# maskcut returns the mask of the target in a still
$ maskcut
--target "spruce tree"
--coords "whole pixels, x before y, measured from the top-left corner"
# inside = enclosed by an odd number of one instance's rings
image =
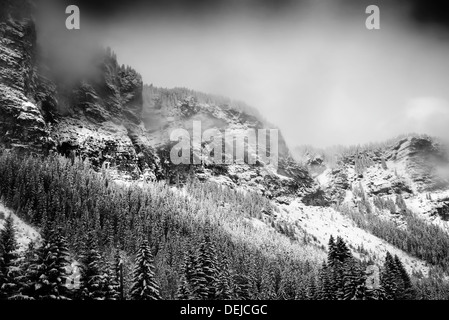
[[[188,250],[185,254],[181,272],[182,272],[177,292],[177,298],[181,300],[191,300],[195,298],[195,289],[196,285],[195,280],[195,267],[194,269],[195,259],[192,250]]]
[[[252,291],[251,293],[252,286],[251,281],[249,277],[243,274],[236,274],[233,276],[234,290],[235,294],[235,298],[239,300],[248,300],[252,298]]]
[[[16,280],[19,272],[16,249],[17,249],[17,245],[16,241],[12,215],[10,214],[6,220],[4,228],[0,234],[0,298],[4,299],[6,298],[10,298],[16,294],[18,289],[18,284]]]
[[[317,300],[320,298],[319,295],[316,284],[316,280],[314,276],[311,276],[309,279],[307,287],[307,291],[306,296],[308,300]]]
[[[396,299],[396,295],[398,290],[398,282],[397,284],[398,275],[395,264],[394,259],[389,252],[387,252],[383,268],[381,275],[381,285],[385,293],[386,299],[391,300]]]
[[[106,299],[107,293],[104,284],[104,279],[103,260],[98,249],[96,238],[93,232],[89,232],[85,241],[83,251],[81,257],[81,285],[80,298],[88,300],[102,300]]]
[[[221,260],[220,269],[218,278],[218,282],[216,295],[216,299],[221,300],[228,300],[232,299],[233,295],[232,288],[234,287],[232,283],[232,277],[231,273],[229,269],[229,264],[228,259],[224,255]]]
[[[335,241],[332,235],[331,234],[328,244],[328,262],[329,266],[334,266],[334,264],[337,258],[337,251]]]
[[[366,278],[364,270],[360,267],[355,259],[351,258],[346,260],[343,266],[344,270],[344,288],[343,288],[345,300],[366,300]]]
[[[336,298],[335,285],[334,287],[332,273],[333,267],[328,267],[326,263],[324,261],[321,268],[321,269],[319,273],[319,291],[320,299],[325,300],[335,300]]]
[[[138,300],[159,300],[161,299],[159,286],[156,281],[154,267],[153,263],[154,263],[153,257],[147,241],[145,240],[141,244],[136,257],[133,273],[132,286],[130,292],[131,299]]]
[[[114,280],[118,287],[117,288],[119,299],[123,300],[124,298],[124,281],[123,276],[124,278],[123,272],[124,262],[123,264],[123,259],[121,258],[119,249],[117,248],[115,252],[114,259]]]
[[[397,282],[399,283],[397,295],[397,299],[402,300],[408,300],[413,299],[415,294],[414,291],[412,283],[410,277],[404,267],[402,263],[397,255],[395,255],[394,260],[394,265],[397,275]]]
[[[218,282],[217,257],[216,253],[215,246],[210,236],[210,231],[207,229],[204,235],[202,243],[200,245],[196,266],[196,293],[204,299],[214,299],[216,295]]]
[[[276,298],[276,294],[275,279],[274,271],[272,265],[269,263],[265,263],[263,268],[262,275],[260,293],[260,298],[264,300],[272,300]]]
[[[177,295],[177,299],[182,300],[192,300],[194,297],[190,283],[188,282],[185,274],[182,274],[180,281],[180,285],[178,286]]]
[[[42,246],[37,249],[28,271],[27,278],[27,284],[23,291],[25,295],[39,300],[44,299],[69,299],[70,293],[66,286],[67,280],[68,251],[67,246],[67,242],[60,232],[50,229],[44,233]]]
[[[335,254],[337,259],[342,263],[344,263],[346,259],[350,258],[353,256],[352,255],[346,244],[343,239],[339,236],[338,235],[337,240],[335,245],[336,249],[336,253]]]
[[[102,281],[102,286],[103,290],[105,293],[105,299],[108,300],[119,300],[120,298],[120,287],[116,280],[115,275],[113,263],[107,260],[106,265],[106,269],[103,274]]]

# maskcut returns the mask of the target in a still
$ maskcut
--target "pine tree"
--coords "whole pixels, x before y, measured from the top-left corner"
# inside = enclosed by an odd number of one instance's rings
[[[336,247],[336,252],[335,254],[337,259],[342,263],[344,263],[346,259],[351,258],[352,258],[352,255],[346,244],[343,239],[339,236],[338,235],[337,240],[335,245]]]
[[[120,298],[120,287],[117,281],[116,280],[114,267],[113,262],[107,261],[106,264],[106,269],[103,274],[102,281],[102,288],[105,293],[105,300],[119,300]]]
[[[161,299],[159,286],[156,281],[155,277],[153,261],[153,257],[147,241],[145,240],[141,244],[136,257],[135,266],[133,272],[133,277],[131,291],[130,290],[131,299],[138,300],[159,300]]]
[[[233,295],[232,289],[233,287],[232,281],[232,277],[231,273],[229,269],[229,264],[228,259],[224,255],[221,260],[220,269],[218,279],[217,290],[216,295],[216,299],[221,300],[228,300],[232,299]]]
[[[393,258],[389,252],[387,252],[382,272],[381,277],[381,285],[385,293],[386,298],[390,300],[396,299],[396,295],[398,290],[397,278],[398,276]]]
[[[233,276],[234,290],[236,299],[241,300],[247,300],[251,299],[252,295],[251,291],[252,287],[251,281],[249,277],[243,274],[236,274]]]
[[[81,287],[80,298],[88,300],[105,300],[107,295],[104,285],[104,271],[102,267],[102,258],[99,252],[95,236],[93,232],[89,232],[84,244],[84,249],[81,258]]]
[[[19,270],[17,263],[17,252],[16,254],[17,245],[16,241],[12,215],[10,214],[6,220],[4,228],[1,232],[0,237],[0,298],[10,298],[17,293],[18,288],[18,284],[16,280]]]
[[[192,291],[190,283],[187,281],[185,273],[184,275],[183,273],[180,280],[180,284],[177,291],[177,299],[182,300],[192,300],[194,297],[194,295]]]
[[[346,260],[343,266],[344,270],[344,290],[344,300],[362,300],[366,299],[366,277],[364,272],[353,258]]]
[[[310,300],[318,300],[319,298],[319,296],[316,284],[316,280],[314,276],[311,276],[309,279],[307,287],[307,299]]]
[[[192,250],[188,250],[185,254],[183,263],[182,268],[182,274],[180,280],[180,284],[178,287],[177,298],[181,300],[191,300],[195,298],[194,292],[195,288],[195,268],[194,270],[195,259]]]
[[[325,300],[332,300],[336,299],[336,292],[335,287],[333,283],[332,273],[333,267],[328,267],[326,263],[324,261],[321,268],[321,269],[319,273],[319,291],[320,299]]]
[[[272,300],[276,298],[276,293],[275,280],[274,271],[272,266],[271,263],[265,263],[263,269],[262,273],[262,277],[260,293],[260,298],[264,300]]]
[[[203,240],[201,244],[198,252],[198,256],[196,266],[196,288],[195,292],[204,299],[214,299],[216,295],[217,289],[218,276],[217,263],[217,257],[214,243],[212,241],[210,235],[210,231],[207,229],[204,235]]]
[[[328,262],[325,274],[322,275],[323,279],[321,280],[325,282],[325,288],[321,288],[321,294],[331,299],[344,299],[347,294],[345,291],[345,262],[352,259],[352,255],[343,239],[338,235],[336,242],[332,236],[329,241]],[[325,291],[323,294],[323,289]]]
[[[124,298],[124,292],[123,265],[123,259],[121,258],[119,249],[117,247],[114,257],[114,280],[118,287],[117,288],[119,299],[123,300]]]
[[[68,251],[67,246],[67,242],[60,232],[51,229],[44,233],[43,242],[40,248],[38,248],[29,268],[27,276],[27,283],[23,291],[25,296],[31,297],[38,300],[45,299],[69,299],[70,293],[66,286],[67,280]]]
[[[395,255],[394,259],[394,263],[395,269],[397,273],[397,281],[401,284],[398,286],[397,299],[404,300],[409,300],[414,298],[414,291],[412,283],[410,277],[404,267],[402,263],[397,255]]]
[[[333,266],[337,258],[337,250],[336,246],[335,241],[332,235],[331,234],[328,244],[328,264],[331,266]]]

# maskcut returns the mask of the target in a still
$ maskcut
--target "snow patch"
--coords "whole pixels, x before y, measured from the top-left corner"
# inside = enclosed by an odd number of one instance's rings
[[[0,202],[0,229],[3,230],[6,218],[8,218],[12,214],[14,227],[16,232],[16,239],[18,246],[18,252],[21,253],[27,251],[28,247],[31,242],[39,243],[41,240],[41,236],[36,230],[14,214],[11,210],[4,206],[4,204]]]

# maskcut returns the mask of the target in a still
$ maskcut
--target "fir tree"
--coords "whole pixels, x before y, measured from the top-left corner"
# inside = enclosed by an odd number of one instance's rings
[[[337,250],[336,246],[335,241],[332,235],[331,234],[328,244],[328,264],[331,266],[333,266],[337,258]]]
[[[414,291],[412,283],[410,277],[404,267],[402,263],[397,255],[395,255],[394,260],[394,264],[397,275],[398,282],[400,283],[397,294],[397,299],[404,300],[409,300],[414,298]]]
[[[204,237],[199,249],[198,254],[196,272],[196,293],[204,299],[214,299],[216,295],[217,289],[218,276],[217,263],[217,257],[216,253],[215,246],[211,239],[209,230],[206,230]]]
[[[269,263],[264,265],[262,273],[262,277],[260,293],[260,298],[264,300],[272,300],[276,298],[276,294],[275,279],[274,271],[271,264]]]
[[[328,267],[326,263],[324,261],[321,268],[321,269],[319,273],[319,286],[320,284],[319,291],[320,299],[325,300],[332,300],[336,299],[336,292],[335,287],[333,283],[333,279],[332,274],[333,267]]]
[[[178,287],[177,294],[177,298],[181,300],[191,300],[195,298],[194,292],[195,288],[195,268],[194,270],[195,259],[192,251],[188,250],[185,254],[183,263],[182,268],[182,274],[180,278],[180,283]]]
[[[343,266],[344,270],[344,288],[343,288],[345,300],[362,300],[366,299],[366,277],[364,272],[355,260],[352,258],[346,260]]]
[[[343,239],[339,236],[338,235],[337,240],[335,245],[336,249],[336,258],[342,263],[344,263],[346,259],[350,258],[353,256],[352,255],[346,244]]]
[[[145,239],[142,243],[139,249],[136,257],[135,266],[133,272],[132,286],[130,291],[131,299],[138,300],[159,300],[161,299],[159,286],[156,281],[155,277],[153,261],[153,257],[147,241]]]
[[[17,293],[18,287],[17,278],[19,271],[17,264],[17,252],[16,254],[17,245],[16,241],[12,215],[10,214],[6,220],[4,228],[0,234],[0,298],[10,298]]]
[[[233,278],[235,297],[239,300],[247,300],[251,299],[252,295],[252,286],[251,281],[249,277],[243,274],[235,274]]]
[[[107,293],[104,286],[104,272],[102,266],[102,258],[99,252],[96,239],[94,233],[90,232],[89,233],[84,245],[84,249],[81,258],[81,290],[80,295],[82,299],[91,300],[102,300],[106,299]]]
[[[124,292],[123,265],[123,259],[121,258],[119,249],[117,248],[115,252],[114,259],[114,280],[117,285],[117,289],[119,297],[119,299],[124,299]]]
[[[186,276],[184,273],[181,277],[180,282],[180,284],[177,291],[177,299],[182,300],[192,300],[194,297],[190,283],[187,281]]]
[[[381,285],[385,293],[386,298],[390,300],[396,299],[396,294],[398,290],[397,277],[398,276],[394,260],[390,253],[387,252],[382,272],[381,277]]]
[[[55,231],[50,229],[44,233],[43,244],[38,248],[29,268],[27,279],[27,283],[24,289],[24,295],[37,299],[69,299],[70,293],[66,287],[67,279],[68,254],[67,243],[65,239],[60,233],[60,231]]]
[[[228,300],[232,299],[233,296],[232,289],[234,287],[232,283],[232,276],[229,267],[228,259],[224,255],[221,260],[220,268],[217,287],[216,295],[216,299],[221,300]]]
[[[307,289],[307,291],[306,295],[308,300],[318,300],[319,298],[319,293],[317,289],[316,282],[316,280],[314,276],[311,276],[309,279]]]

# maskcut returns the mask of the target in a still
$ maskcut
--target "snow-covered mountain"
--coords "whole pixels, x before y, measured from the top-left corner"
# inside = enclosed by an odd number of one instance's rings
[[[216,97],[182,89],[161,89],[143,85],[141,77],[136,70],[128,66],[120,66],[115,55],[110,49],[100,50],[93,55],[89,72],[75,77],[62,75],[52,69],[52,63],[40,56],[36,41],[36,31],[32,20],[26,17],[17,19],[11,17],[0,24],[1,85],[0,96],[1,120],[0,127],[2,144],[8,149],[21,149],[43,154],[57,153],[72,157],[87,158],[97,168],[105,167],[114,172],[118,179],[131,180],[168,180],[173,183],[183,182],[192,172],[201,180],[219,181],[229,186],[247,188],[284,202],[290,201],[299,196],[307,203],[325,203],[318,187],[306,170],[293,160],[281,134],[278,140],[279,164],[277,168],[259,163],[258,167],[241,164],[217,165],[205,162],[198,165],[177,166],[171,163],[169,157],[171,148],[175,143],[170,140],[170,133],[176,129],[183,128],[191,131],[194,121],[200,121],[203,130],[215,128],[221,132],[229,131],[232,135],[244,137],[246,129],[273,129],[250,108]],[[193,150],[192,158],[202,150]],[[208,144],[204,143],[201,148],[209,150]]]
[[[106,171],[119,183],[127,185],[134,181],[165,181],[174,186],[175,193],[189,198],[188,180],[210,181],[240,191],[259,194],[269,199],[274,209],[265,209],[251,217],[243,217],[225,231],[236,237],[246,237],[245,241],[261,248],[265,245],[256,241],[271,239],[277,251],[307,252],[308,258],[316,264],[326,257],[326,246],[331,235],[343,238],[359,260],[381,266],[388,252],[398,256],[411,274],[417,277],[428,276],[431,270],[443,270],[441,280],[447,276],[447,257],[433,257],[431,250],[442,232],[445,240],[449,231],[449,160],[446,147],[435,138],[410,134],[387,142],[362,147],[340,148],[324,151],[311,148],[297,148],[294,157],[280,133],[278,141],[279,161],[278,167],[260,162],[255,165],[238,163],[218,164],[207,161],[197,164],[174,165],[170,160],[170,151],[176,143],[169,138],[174,129],[192,130],[195,122],[201,123],[201,130],[214,129],[244,138],[247,129],[274,129],[255,109],[229,99],[181,88],[166,89],[144,84],[138,70],[118,64],[118,59],[111,49],[100,49],[93,54],[89,72],[72,77],[59,73],[48,59],[40,55],[33,21],[23,9],[18,13],[0,17],[0,144],[3,149],[40,155],[59,154],[73,160],[88,159],[96,171]],[[39,233],[17,218],[19,244],[23,247],[31,240],[38,241]],[[192,158],[210,150],[210,142],[202,142],[200,150],[192,149]],[[0,207],[0,212],[12,213],[9,209]],[[441,242],[443,256],[446,242]],[[1,227],[5,216],[0,216]]]

